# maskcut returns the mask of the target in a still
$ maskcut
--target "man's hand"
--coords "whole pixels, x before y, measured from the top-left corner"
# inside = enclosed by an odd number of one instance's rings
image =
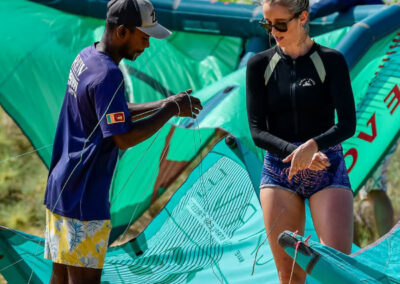
[[[187,91],[179,93],[176,95],[172,96],[167,99],[168,102],[172,102],[174,103],[177,110],[177,115],[181,117],[189,117],[196,118],[202,108],[201,101],[197,98],[189,95],[193,92],[192,91],[191,89],[187,90]]]

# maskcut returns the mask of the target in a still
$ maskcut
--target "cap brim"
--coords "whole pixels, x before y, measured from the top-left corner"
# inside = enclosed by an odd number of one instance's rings
[[[137,27],[137,28],[151,37],[157,38],[158,39],[162,39],[166,38],[171,35],[171,31],[170,31],[163,26],[157,23],[156,25],[149,27]]]

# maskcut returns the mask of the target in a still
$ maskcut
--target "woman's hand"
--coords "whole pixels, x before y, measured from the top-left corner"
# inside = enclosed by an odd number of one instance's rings
[[[318,153],[315,153],[312,159],[310,166],[308,167],[310,170],[317,171],[324,170],[325,168],[330,166],[330,163],[328,158],[325,154],[321,152],[316,152]]]
[[[288,177],[290,181],[294,175],[301,170],[303,170],[309,168],[311,164],[313,157],[316,152],[318,152],[318,146],[315,140],[311,139],[306,142],[302,144],[288,156],[284,159],[283,160],[284,163],[291,162],[291,166],[289,171],[289,175]]]

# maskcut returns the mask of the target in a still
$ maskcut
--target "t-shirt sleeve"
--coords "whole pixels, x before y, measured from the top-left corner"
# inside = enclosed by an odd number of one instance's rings
[[[127,102],[124,93],[124,83],[122,73],[115,71],[109,71],[101,82],[95,85],[93,89],[95,109],[97,117],[100,122],[100,127],[104,138],[106,138],[115,135],[122,134],[129,131],[132,127],[131,116],[127,106]]]

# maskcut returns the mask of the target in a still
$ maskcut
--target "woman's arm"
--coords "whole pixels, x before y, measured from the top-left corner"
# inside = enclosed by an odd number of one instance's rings
[[[338,123],[334,125],[329,129],[320,135],[310,139],[296,149],[293,153],[282,161],[291,163],[289,175],[289,180],[299,171],[313,166],[313,158],[318,151],[338,144],[354,135],[356,123],[355,108],[348,67],[343,56],[337,52],[332,53],[334,54],[329,54],[329,58],[324,62],[327,69],[329,78],[327,76],[328,91],[334,108],[336,109],[338,117]],[[328,167],[330,161],[326,160],[322,163]]]
[[[265,59],[261,55],[257,55],[250,59],[247,66],[246,81],[246,100],[248,119],[250,129],[253,140],[256,145],[257,146],[277,155],[283,159],[290,154],[296,149],[296,146],[268,132],[266,125],[266,99],[267,94],[264,93],[265,88],[264,83],[264,74],[266,66]]]
[[[314,138],[318,146],[319,150],[328,148],[328,147],[336,145],[353,136],[356,128],[356,116],[354,99],[351,84],[348,67],[343,55],[337,52],[330,57],[326,65],[329,73],[327,77],[328,91],[337,113],[338,122],[325,132]]]

